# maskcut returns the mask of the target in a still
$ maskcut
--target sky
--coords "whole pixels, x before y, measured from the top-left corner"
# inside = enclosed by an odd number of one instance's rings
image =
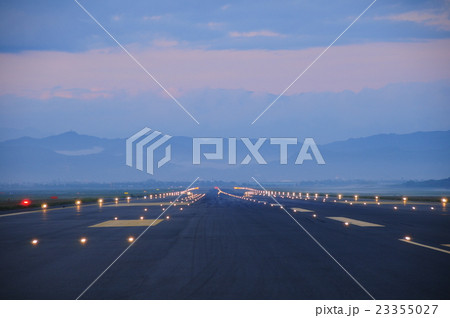
[[[345,32],[339,36],[373,1],[355,0],[329,1],[161,1],[78,1],[130,54],[131,58],[74,0],[54,1],[1,1],[0,12],[0,140],[27,135],[40,137],[72,130],[85,134],[111,138],[126,138],[146,126],[173,135],[196,136],[286,136],[313,137],[320,143],[384,133],[404,133],[449,129],[450,99],[450,1],[433,0],[377,1]],[[156,82],[160,83],[199,123],[198,125]],[[251,124],[287,87],[290,87],[256,122]],[[132,58],[148,70],[148,75]],[[301,73],[305,72],[293,85],[289,86]],[[334,44],[324,53],[325,49],[335,40]]]

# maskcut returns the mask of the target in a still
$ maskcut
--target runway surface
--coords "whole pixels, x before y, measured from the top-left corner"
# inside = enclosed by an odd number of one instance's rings
[[[266,195],[244,199],[242,190],[223,189],[226,193],[219,193],[216,188],[196,192],[198,201],[185,205],[178,204],[170,207],[158,222],[153,222],[174,197],[162,200],[134,199],[129,202],[96,204],[0,216],[0,299],[75,299],[81,295],[80,299],[372,299],[450,299],[450,214],[442,206],[425,204],[415,206],[390,203],[378,205],[374,202],[349,204],[321,198],[308,200],[277,198],[289,215]],[[130,237],[136,239],[149,225],[153,224],[123,255],[119,257],[130,244]]]

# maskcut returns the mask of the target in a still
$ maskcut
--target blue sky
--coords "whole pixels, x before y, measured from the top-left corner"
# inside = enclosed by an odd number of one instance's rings
[[[323,142],[382,133],[405,133],[420,130],[448,130],[450,69],[450,1],[377,1],[308,71],[255,125],[249,125],[372,1],[165,1],[79,1],[83,6],[159,80],[199,120],[200,125],[195,124],[72,0],[62,1],[5,1],[1,2],[0,65],[2,71],[0,90],[0,131],[2,139],[24,135],[42,136],[71,130],[104,137],[126,137],[146,125],[173,135],[221,135],[225,136],[292,135],[314,137]]]

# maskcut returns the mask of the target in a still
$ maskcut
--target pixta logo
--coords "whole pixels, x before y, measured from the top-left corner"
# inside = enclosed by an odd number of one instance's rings
[[[146,127],[126,140],[126,165],[132,167],[134,162],[133,157],[134,159],[133,153],[135,153],[135,164],[137,169],[143,171],[144,169],[144,149],[146,149],[146,173],[153,175],[154,171],[154,154],[155,150],[169,140],[172,137],[168,135],[162,135],[162,133],[158,131],[153,131],[149,128]],[[171,145],[166,145],[164,157],[157,162],[158,169],[171,160]]]
[[[294,165],[299,165],[303,164],[305,160],[315,160],[317,164],[324,166],[325,162],[313,138],[305,138],[300,147],[298,147],[298,138],[259,138],[254,142],[249,138],[192,138],[192,165],[200,165],[203,157],[207,160],[224,160],[224,144],[228,153],[227,163],[230,165],[248,165],[253,159],[257,164],[262,165],[268,164],[260,151],[264,143],[269,139],[269,144],[275,146],[279,151],[279,164],[284,165],[288,164],[288,145],[297,146],[299,149]],[[146,156],[146,172],[150,174],[154,174],[155,156],[155,150],[171,139],[172,137],[157,131],[153,131],[149,128],[145,128],[126,140],[126,164],[131,167],[135,164],[135,167],[139,170],[144,171],[144,160]],[[171,160],[171,146],[170,144],[165,147],[165,153],[163,157],[156,162],[158,169]],[[243,160],[238,162],[237,147],[239,141],[245,146],[238,149],[245,149],[246,154]],[[202,146],[214,146],[214,152],[202,152]]]

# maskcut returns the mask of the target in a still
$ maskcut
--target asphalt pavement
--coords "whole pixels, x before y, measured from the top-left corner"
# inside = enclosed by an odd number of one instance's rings
[[[268,196],[243,197],[244,191],[226,189],[221,193],[216,189],[200,189],[195,197],[167,208],[173,197],[165,199],[133,199],[129,202],[94,204],[13,214],[0,216],[0,299],[123,299],[372,299],[450,299],[450,214],[442,206],[429,204],[405,205],[390,203],[378,205],[373,202],[363,205],[361,200],[352,204],[320,198],[300,199],[276,198],[283,207],[270,205],[274,203]]]

